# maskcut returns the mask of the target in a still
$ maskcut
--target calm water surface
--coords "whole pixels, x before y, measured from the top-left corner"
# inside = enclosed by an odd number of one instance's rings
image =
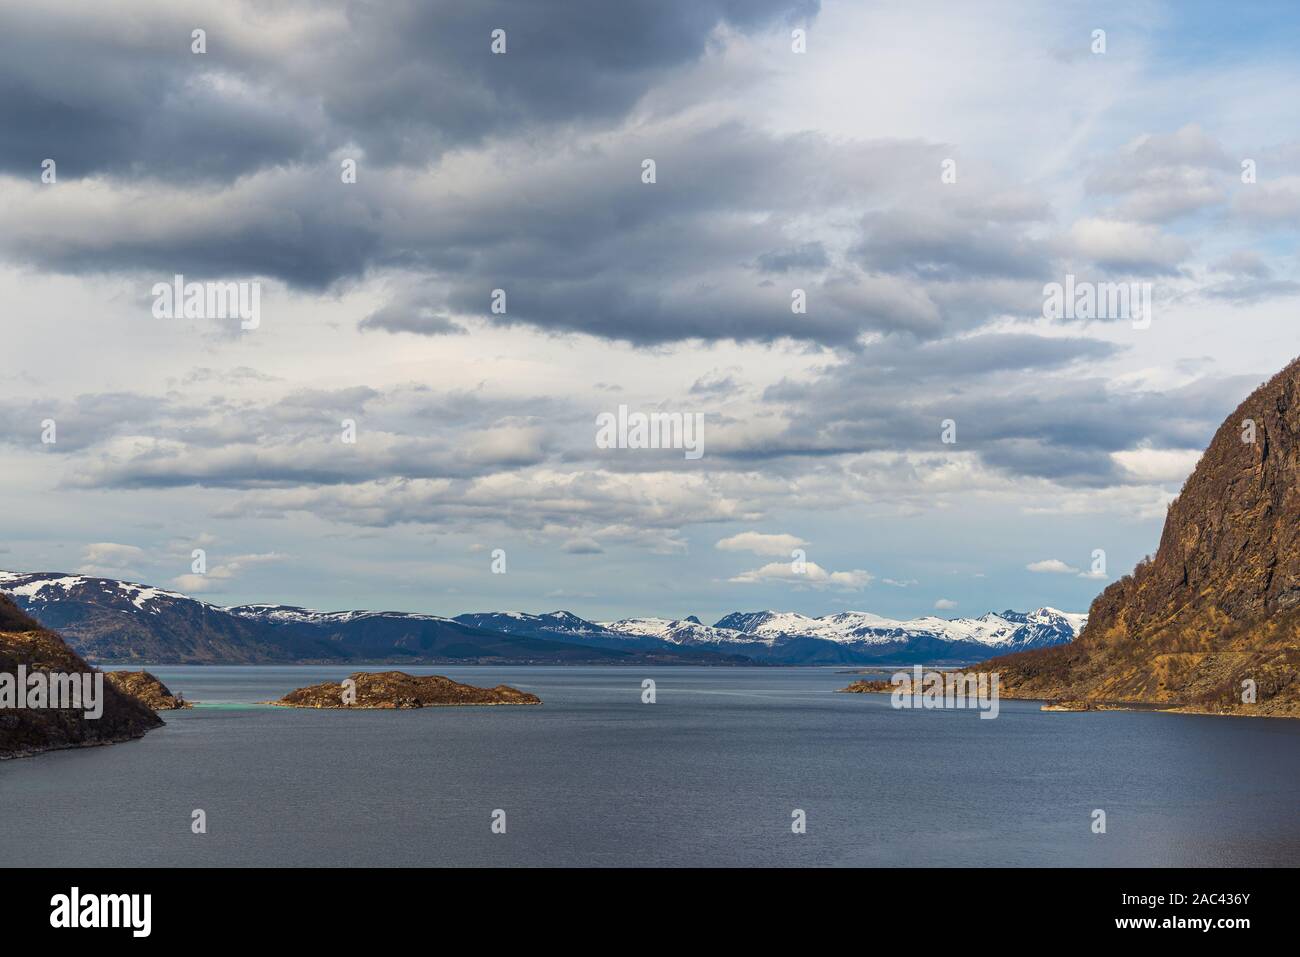
[[[345,677],[357,667],[160,667],[152,669],[170,688],[205,706],[164,715],[168,726],[129,744],[0,762],[0,865],[1085,865],[1300,865],[1300,721],[1125,713],[1044,714],[1035,703],[1003,702],[999,719],[980,720],[976,711],[895,711],[885,695],[835,695],[850,679],[832,669],[468,667],[406,668],[481,685],[509,684],[540,695],[544,706],[345,713],[255,707],[296,687]],[[191,834],[191,811],[207,811],[208,834]],[[641,704],[641,680],[657,681],[657,704]],[[1107,814],[1107,834],[1091,833],[1091,813],[1099,807]],[[506,810],[507,834],[490,833],[492,811]],[[807,834],[791,834],[791,811],[807,813]]]

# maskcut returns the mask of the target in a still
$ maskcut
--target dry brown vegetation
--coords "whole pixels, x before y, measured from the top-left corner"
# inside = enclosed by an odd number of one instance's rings
[[[1069,645],[1025,652],[988,661],[980,669],[1002,673],[1002,694],[1016,697],[1138,702],[1220,713],[1300,716],[1300,362],[1294,361],[1250,396],[1221,427],[1170,508],[1156,555],[1104,590],[1093,603],[1083,635]],[[1243,701],[1243,685],[1254,682],[1256,702]],[[1254,443],[1242,439],[1253,422]]]
[[[378,673],[357,672],[348,679],[355,683],[355,704],[345,701],[344,686],[337,682],[328,682],[293,691],[274,703],[282,706],[306,708],[403,709],[456,705],[525,705],[542,703],[537,696],[503,685],[488,689],[459,683],[440,675],[414,676],[398,670]]]
[[[118,691],[109,681],[104,681],[103,715],[97,719],[88,719],[82,711],[63,709],[0,709],[0,758],[20,756],[49,750],[107,744],[139,737],[163,723],[146,705]],[[29,670],[69,673],[83,673],[95,670],[68,648],[58,635],[44,628],[24,613],[6,596],[0,595],[0,672],[16,675],[20,664]]]
[[[119,690],[137,699],[155,711],[186,709],[192,708],[192,704],[174,695],[170,691],[157,677],[146,671],[116,671],[106,673],[106,680]]]

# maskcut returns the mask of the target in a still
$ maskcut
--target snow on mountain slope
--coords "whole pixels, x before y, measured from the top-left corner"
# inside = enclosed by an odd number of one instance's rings
[[[677,644],[762,644],[772,647],[797,639],[815,639],[852,647],[862,647],[904,644],[922,639],[982,646],[997,650],[1030,648],[1067,642],[1076,637],[1086,620],[1086,615],[1065,613],[1048,607],[1025,613],[1010,611],[973,618],[945,619],[933,616],[902,621],[862,612],[846,612],[815,618],[796,613],[772,611],[730,614],[709,627],[693,619],[634,618],[599,623],[607,631],[632,637],[650,637]]]
[[[735,630],[704,625],[694,618],[679,620],[656,618],[632,618],[615,621],[598,623],[602,628],[619,635],[641,638],[655,638],[676,645],[701,644],[753,643],[760,641],[771,644],[767,639],[760,639]]]
[[[289,656],[320,656],[323,640],[332,648],[345,639],[357,645],[356,654],[378,652],[425,639],[412,636],[431,635],[481,642],[484,634],[550,639],[588,646],[639,652],[726,656],[787,663],[844,663],[909,654],[969,659],[1069,642],[1079,634],[1088,616],[1045,607],[1026,613],[1009,610],[973,618],[946,619],[932,616],[900,621],[865,612],[843,612],[816,618],[792,612],[767,611],[729,614],[710,627],[693,617],[682,619],[640,617],[597,623],[565,611],[536,614],[501,612],[465,614],[452,618],[417,613],[351,610],[326,612],[279,604],[249,604],[224,609],[175,592],[133,583],[69,574],[0,572],[0,591],[8,592],[27,610],[65,630],[101,658],[149,653],[160,657],[178,642],[189,640],[195,660],[255,660]],[[131,631],[124,618],[138,614],[149,623],[150,643],[122,637]],[[303,640],[292,648],[281,647],[295,635]]]
[[[505,612],[473,613],[458,615],[454,620],[471,626],[513,634],[527,634],[571,637],[590,637],[605,636],[605,630],[599,625],[566,611],[557,611],[541,614],[532,614],[515,611]]]
[[[154,614],[161,612],[157,599],[169,599],[175,601],[198,601],[182,594],[135,583],[83,576],[65,575],[51,575],[43,573],[25,574],[0,571],[0,590],[31,603],[48,603],[84,596],[88,590],[95,590],[101,598],[115,598],[128,602],[137,609]]]
[[[452,619],[440,616],[402,612],[357,610],[326,612],[294,606],[267,604],[249,604],[229,607],[225,611],[242,618],[276,624],[309,624],[313,625],[344,624],[369,618],[382,618],[405,619],[416,621],[451,621]]]
[[[930,616],[904,621],[887,619],[870,613],[848,612],[816,618],[773,611],[731,614],[718,621],[714,628],[736,631],[770,641],[782,638],[809,637],[840,643],[861,644],[885,644],[925,637],[946,641],[972,643],[995,648],[1025,648],[1062,643],[1075,638],[1086,622],[1086,615],[1065,613],[1045,606],[1027,614],[1008,611],[998,614],[990,612],[978,618],[946,619]]]

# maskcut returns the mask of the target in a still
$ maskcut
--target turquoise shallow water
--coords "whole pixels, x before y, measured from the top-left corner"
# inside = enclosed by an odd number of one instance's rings
[[[253,706],[303,685],[346,677],[355,667],[160,667],[152,670],[172,689],[206,706],[164,715],[168,726],[132,743],[0,763],[0,864],[11,865],[1269,865],[1300,865],[1300,721],[1128,713],[1044,714],[1035,703],[1003,701],[999,719],[980,720],[976,711],[896,711],[886,696],[834,694],[852,679],[831,669],[467,667],[406,668],[487,686],[505,682],[543,697],[542,707],[445,708],[394,712],[309,711]],[[207,812],[208,834],[191,834],[191,811]],[[1106,810],[1107,834],[1091,833],[1092,810]],[[641,681],[657,681],[657,703],[643,705]],[[791,813],[806,811],[807,833],[791,833]],[[491,833],[492,813],[506,811],[506,834]]]

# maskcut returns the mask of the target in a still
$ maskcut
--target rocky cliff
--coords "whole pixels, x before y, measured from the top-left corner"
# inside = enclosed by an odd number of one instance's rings
[[[156,676],[146,671],[116,671],[106,673],[106,680],[119,690],[135,698],[154,711],[190,709],[192,704],[173,694]]]
[[[49,750],[107,744],[137,738],[163,723],[148,707],[104,681],[102,690],[103,710],[101,717],[91,719],[82,710],[17,707],[0,707],[0,758],[16,757]],[[22,665],[29,672],[82,674],[94,672],[86,662],[70,650],[58,635],[43,628],[16,607],[7,597],[0,595],[0,675],[9,675],[14,683]]]
[[[1296,360],[1249,396],[1221,426],[1169,510],[1156,554],[1097,596],[1081,636],[1071,644],[996,658],[981,667],[1001,672],[1003,694],[1015,697],[1057,698],[1083,702],[1144,702],[1209,712],[1300,716],[1300,360]]]

